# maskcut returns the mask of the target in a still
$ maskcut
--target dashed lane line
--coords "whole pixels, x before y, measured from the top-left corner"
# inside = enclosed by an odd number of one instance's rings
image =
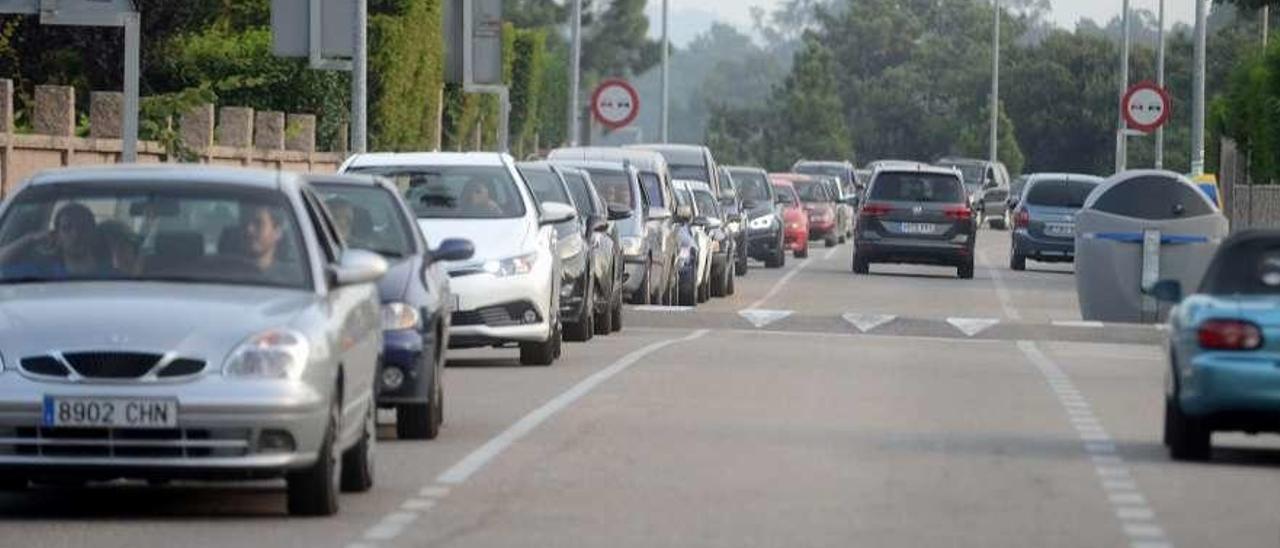
[[[415,496],[404,501],[393,511],[383,516],[381,520],[364,532],[360,541],[347,544],[345,548],[378,548],[378,543],[392,541],[398,537],[424,513],[430,510],[449,494],[452,487],[463,483],[495,458],[549,419],[591,392],[596,387],[633,366],[647,356],[668,346],[701,338],[711,331],[700,329],[685,336],[658,341],[631,352],[607,367],[589,376],[529,413],[439,475],[433,483],[421,487]]]
[[[1006,317],[1011,320],[1016,321],[1021,321],[1021,315],[1013,304],[1011,295],[1007,288],[1003,278],[1003,274],[999,268],[987,266],[989,263],[984,252],[978,251],[978,257],[990,273],[994,285],[998,300]]]
[[[1113,440],[1089,407],[1087,400],[1062,369],[1032,341],[1018,341],[1017,346],[1040,373],[1057,396],[1093,465],[1100,484],[1132,548],[1174,548],[1167,538],[1145,496],[1140,490],[1123,458],[1117,454]]]
[[[746,309],[760,309],[767,301],[773,297],[795,276],[809,264],[812,259],[805,259],[783,275],[770,289],[766,294],[756,301],[747,306]]]

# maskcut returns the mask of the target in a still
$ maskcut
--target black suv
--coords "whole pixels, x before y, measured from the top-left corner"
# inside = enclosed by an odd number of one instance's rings
[[[746,237],[745,251],[739,254],[737,269],[739,274],[745,273],[747,269],[746,256],[774,265],[781,266],[785,261],[786,250],[782,206],[766,172],[760,168],[732,166],[727,169],[733,179],[742,204],[742,221]]]
[[[871,263],[911,263],[956,266],[960,278],[972,278],[974,273],[974,254],[977,226],[960,174],[955,169],[918,166],[878,170],[874,174],[864,202],[858,213],[853,271],[859,274],[867,274]]]

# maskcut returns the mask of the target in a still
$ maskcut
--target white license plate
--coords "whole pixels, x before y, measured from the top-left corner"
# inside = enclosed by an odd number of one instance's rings
[[[1066,223],[1047,223],[1045,226],[1045,233],[1049,235],[1060,236],[1073,236],[1075,227],[1074,224]]]
[[[49,427],[100,428],[174,428],[178,425],[178,401],[170,399],[98,398],[69,398],[46,396],[44,400],[43,425]]]
[[[907,234],[932,234],[935,230],[935,225],[930,223],[901,223],[900,228],[900,232]]]

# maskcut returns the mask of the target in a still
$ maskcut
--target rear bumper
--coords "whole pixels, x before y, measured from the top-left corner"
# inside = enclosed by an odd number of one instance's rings
[[[955,264],[973,256],[973,240],[971,236],[967,241],[949,240],[926,240],[891,238],[861,239],[856,241],[856,254],[874,262],[937,264]]]
[[[1040,238],[1030,235],[1024,227],[1015,231],[1012,235],[1014,250],[1017,254],[1043,261],[1074,261],[1075,249],[1074,239]]]
[[[1194,416],[1207,418],[1215,429],[1237,429],[1280,432],[1280,389],[1280,368],[1276,368],[1274,356],[1260,356],[1248,357],[1210,352],[1196,356],[1189,367],[1181,372],[1179,380],[1179,404],[1184,413]]]

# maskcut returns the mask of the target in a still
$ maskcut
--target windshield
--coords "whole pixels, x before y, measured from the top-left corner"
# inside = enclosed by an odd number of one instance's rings
[[[571,200],[558,175],[548,170],[535,168],[519,167],[518,169],[527,182],[530,189],[539,203],[544,204],[554,202],[572,206]]]
[[[593,213],[597,213],[594,209],[595,204],[591,197],[588,180],[579,172],[571,171],[565,174],[566,183],[573,198],[573,202],[579,215],[584,218]]]
[[[795,181],[793,184],[802,201],[809,202],[821,202],[830,200],[826,186],[823,182],[817,181]]]
[[[958,180],[952,176],[940,174],[918,173],[881,173],[873,182],[869,199],[885,201],[944,203],[962,203],[965,199]]]
[[[782,203],[786,205],[796,205],[796,198],[793,189],[790,187],[782,185],[774,185],[775,191]]]
[[[345,184],[314,183],[340,235],[348,247],[373,251],[390,258],[402,257],[413,253],[413,226],[403,215],[394,195],[380,187],[360,186]]]
[[[1030,205],[1053,207],[1073,208],[1077,209],[1082,208],[1088,196],[1097,185],[1097,183],[1081,181],[1051,180],[1039,180],[1034,183],[1027,192],[1026,203]]]
[[[702,190],[695,190],[694,195],[699,215],[719,218],[718,204],[714,197],[708,191]]]
[[[597,192],[605,202],[611,205],[632,209],[634,202],[633,189],[626,172],[611,171],[602,169],[588,169]]]
[[[756,172],[733,172],[735,181],[738,185],[738,196],[744,201],[753,201],[757,202],[769,200],[769,182],[764,174]]]
[[[21,193],[0,221],[0,283],[45,282],[80,280],[167,281],[199,283],[274,286],[303,289],[311,286],[308,255],[289,204],[280,193],[229,186],[224,188],[194,188],[178,183],[140,187],[97,185],[44,187]]]
[[[508,169],[503,166],[417,166],[395,167],[357,167],[350,172],[383,176],[393,181],[416,216],[420,218],[438,218],[489,219],[522,217],[525,213],[524,202]]]
[[[852,182],[849,179],[850,174],[848,168],[839,165],[821,164],[806,164],[802,163],[797,165],[794,170],[796,173],[829,176],[838,178],[843,183]]]
[[[954,167],[959,170],[964,181],[964,185],[971,191],[980,187],[985,177],[985,165],[981,164],[965,163],[948,163],[944,162],[940,164],[943,167]]]
[[[710,183],[710,178],[706,167],[701,165],[681,164],[670,164],[669,168],[672,174],[672,179],[679,179],[706,182]]]

